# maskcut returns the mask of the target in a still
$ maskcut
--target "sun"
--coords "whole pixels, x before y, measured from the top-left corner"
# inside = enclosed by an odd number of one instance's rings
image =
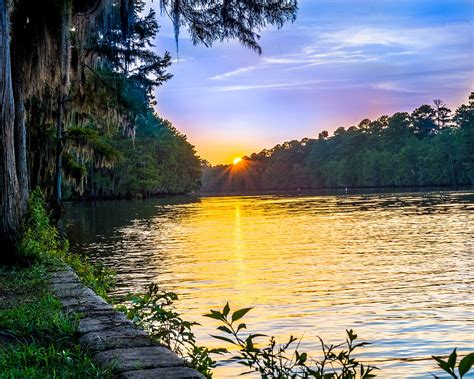
[[[240,157],[238,157],[233,160],[233,164],[235,165],[239,164],[242,160],[242,158]]]

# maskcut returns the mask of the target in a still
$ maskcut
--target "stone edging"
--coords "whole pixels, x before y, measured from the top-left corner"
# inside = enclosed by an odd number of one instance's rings
[[[116,310],[102,298],[84,285],[71,267],[61,271],[51,273],[50,285],[52,292],[60,301],[64,310],[68,312],[77,312],[83,315],[79,323],[78,332],[80,336],[78,343],[93,352],[93,360],[100,366],[107,366],[111,368],[115,377],[133,379],[147,379],[151,378],[166,379],[204,379],[203,375],[197,371],[185,366],[184,361],[167,348],[156,343],[142,330],[138,328],[120,312]]]

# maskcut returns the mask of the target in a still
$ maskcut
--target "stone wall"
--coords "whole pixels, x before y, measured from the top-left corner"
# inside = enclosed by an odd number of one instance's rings
[[[156,343],[142,330],[138,328],[122,313],[117,311],[102,298],[81,283],[79,278],[71,268],[60,271],[52,272],[50,283],[53,294],[58,298],[65,312],[74,312],[82,314],[78,329],[79,335],[79,343],[93,353],[93,360],[100,366],[110,367],[115,377],[135,379],[155,378],[164,379],[205,378],[199,372],[185,366],[184,361],[167,348]]]

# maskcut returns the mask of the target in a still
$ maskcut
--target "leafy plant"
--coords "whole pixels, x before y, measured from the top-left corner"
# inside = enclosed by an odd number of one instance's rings
[[[51,224],[50,219],[41,190],[37,188],[30,194],[28,212],[23,228],[23,232],[19,245],[19,249],[24,258],[30,261],[35,261],[56,267],[59,267],[65,264],[71,266],[86,285],[90,287],[101,296],[107,298],[107,292],[114,284],[114,277],[113,272],[100,263],[91,263],[86,257],[70,252],[68,241],[61,236],[57,228]]]
[[[432,358],[437,362],[439,367],[453,378],[457,379],[462,378],[469,372],[474,364],[474,353],[470,353],[460,360],[457,369],[458,373],[456,373],[457,351],[455,348],[446,361],[439,357],[433,356]],[[438,376],[434,375],[435,378],[439,378]]]
[[[340,379],[371,378],[375,376],[372,372],[376,368],[369,365],[365,366],[352,357],[352,353],[358,348],[365,346],[367,343],[356,343],[357,336],[352,330],[348,330],[345,344],[335,345],[327,345],[320,338],[322,349],[323,359],[318,361],[309,357],[307,353],[298,351],[300,341],[291,335],[287,342],[282,344],[277,344],[274,337],[270,337],[268,344],[262,348],[256,340],[267,335],[249,333],[242,335],[248,326],[240,320],[252,309],[248,308],[240,309],[232,313],[228,302],[221,311],[212,310],[204,316],[223,322],[218,328],[225,335],[216,335],[212,337],[233,345],[237,350],[237,354],[231,358],[251,370],[245,373],[258,372],[262,378],[306,378],[329,379]],[[338,351],[343,345],[347,347]]]
[[[160,290],[158,286],[152,283],[147,288],[147,292],[140,295],[128,295],[126,305],[119,307],[135,324],[143,329],[153,338],[158,342],[163,344],[183,358],[189,366],[198,370],[209,378],[212,376],[211,369],[216,366],[216,362],[211,358],[211,354],[219,354],[223,352],[223,349],[210,349],[196,345],[196,338],[192,330],[192,327],[200,324],[182,319],[173,306],[174,301],[178,300],[178,296],[174,293]]]

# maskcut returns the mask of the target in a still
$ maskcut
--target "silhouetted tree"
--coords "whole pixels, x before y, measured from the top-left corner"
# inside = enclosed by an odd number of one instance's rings
[[[415,134],[423,138],[434,134],[437,132],[438,128],[435,121],[436,113],[434,109],[429,105],[425,104],[416,109],[412,112],[411,117]]]

